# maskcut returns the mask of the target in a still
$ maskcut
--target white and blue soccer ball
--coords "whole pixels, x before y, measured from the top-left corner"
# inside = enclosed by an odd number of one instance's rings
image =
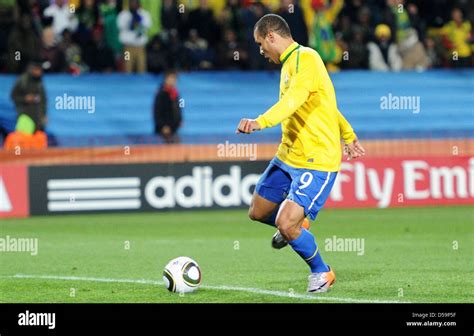
[[[165,267],[163,273],[163,280],[167,289],[172,292],[183,293],[190,293],[196,291],[199,287],[201,283],[201,270],[197,262],[190,258],[189,257],[181,256],[170,261]]]

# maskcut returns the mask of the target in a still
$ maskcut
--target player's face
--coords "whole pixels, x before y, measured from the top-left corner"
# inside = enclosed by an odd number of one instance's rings
[[[279,63],[279,57],[275,51],[273,45],[273,40],[271,34],[267,34],[267,36],[263,37],[255,31],[254,33],[254,37],[255,41],[259,47],[260,49],[260,54],[270,61],[271,62],[275,63]]]

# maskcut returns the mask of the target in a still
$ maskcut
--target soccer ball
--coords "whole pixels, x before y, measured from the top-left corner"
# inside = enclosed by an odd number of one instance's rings
[[[196,261],[188,257],[181,256],[170,261],[165,267],[163,273],[163,280],[167,289],[172,292],[184,293],[188,293],[196,291],[200,285],[201,281],[201,271],[199,266]]]

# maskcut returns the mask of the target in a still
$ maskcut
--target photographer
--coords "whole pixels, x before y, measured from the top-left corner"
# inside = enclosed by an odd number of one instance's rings
[[[47,122],[46,113],[46,95],[42,79],[43,70],[40,62],[31,62],[28,66],[27,71],[17,79],[11,93],[11,97],[14,102],[19,118],[24,114],[34,122],[35,128],[32,133],[36,131],[43,131]]]

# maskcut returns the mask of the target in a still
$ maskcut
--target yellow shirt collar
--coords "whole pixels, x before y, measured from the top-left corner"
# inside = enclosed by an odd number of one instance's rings
[[[296,42],[291,43],[280,56],[279,59],[281,64],[283,64],[295,50],[296,50],[301,46]]]

